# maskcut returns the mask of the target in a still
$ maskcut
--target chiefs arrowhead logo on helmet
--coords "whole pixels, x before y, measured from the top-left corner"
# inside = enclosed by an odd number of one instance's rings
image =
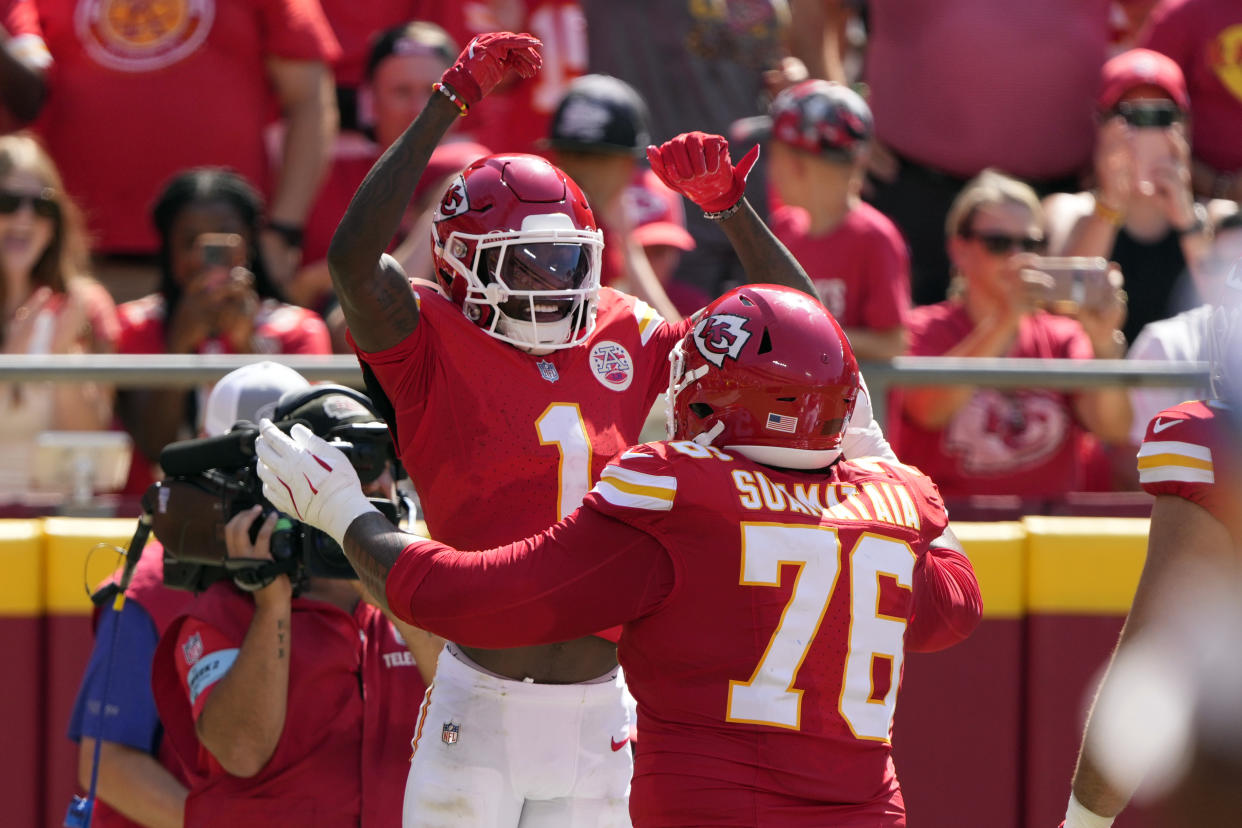
[[[708,317],[699,323],[694,333],[694,341],[699,352],[708,362],[719,368],[726,357],[736,360],[741,350],[752,334],[745,328],[746,319],[736,315],[721,314]]]
[[[458,175],[448,187],[439,205],[435,219],[437,221],[459,215],[466,212],[470,209],[465,182],[462,176]]]

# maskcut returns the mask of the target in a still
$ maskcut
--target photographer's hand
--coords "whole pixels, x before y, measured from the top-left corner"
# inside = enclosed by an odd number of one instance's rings
[[[276,511],[270,512],[261,524],[254,543],[249,539],[252,525],[262,516],[263,506],[256,505],[235,515],[225,526],[225,541],[229,558],[234,559],[242,558],[269,561],[274,559],[271,553],[271,540],[278,518]],[[257,607],[288,607],[292,598],[292,582],[286,574],[276,575],[272,582],[252,593]]]
[[[269,419],[260,421],[260,435],[256,442],[257,472],[263,483],[264,496],[279,510],[303,522],[322,530],[342,545],[345,533],[351,523],[362,515],[378,511],[363,493],[357,473],[345,455],[299,423],[287,435],[274,426]]]

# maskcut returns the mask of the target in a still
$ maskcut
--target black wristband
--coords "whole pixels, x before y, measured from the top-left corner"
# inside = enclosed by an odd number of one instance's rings
[[[266,225],[266,229],[271,231],[279,235],[289,247],[296,248],[302,248],[304,240],[304,228],[279,222],[269,221]]]
[[[1184,237],[1190,235],[1203,233],[1206,229],[1206,223],[1201,215],[1196,211],[1194,219],[1191,224],[1184,228],[1177,229],[1178,237]]]

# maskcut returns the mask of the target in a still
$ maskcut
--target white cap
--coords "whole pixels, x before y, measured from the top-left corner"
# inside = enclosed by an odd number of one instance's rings
[[[303,390],[310,387],[310,383],[301,375],[289,367],[270,361],[262,361],[249,364],[233,371],[221,378],[212,389],[206,401],[203,426],[206,437],[217,436],[227,433],[238,420],[246,420],[257,424],[261,417],[270,418],[281,395],[292,390]]]

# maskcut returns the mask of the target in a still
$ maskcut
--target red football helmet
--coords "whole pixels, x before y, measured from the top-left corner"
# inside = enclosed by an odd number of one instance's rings
[[[753,460],[778,467],[808,469],[826,467],[839,457],[841,441],[858,393],[860,378],[858,366],[845,334],[830,313],[814,298],[795,289],[770,285],[747,285],[730,291],[702,310],[691,331],[672,349],[668,400],[669,438],[733,448]]]
[[[574,346],[586,340],[594,327],[604,240],[583,192],[565,173],[537,155],[507,154],[479,158],[451,181],[433,216],[434,261],[438,280],[463,313],[492,336],[519,347],[544,351]]]

